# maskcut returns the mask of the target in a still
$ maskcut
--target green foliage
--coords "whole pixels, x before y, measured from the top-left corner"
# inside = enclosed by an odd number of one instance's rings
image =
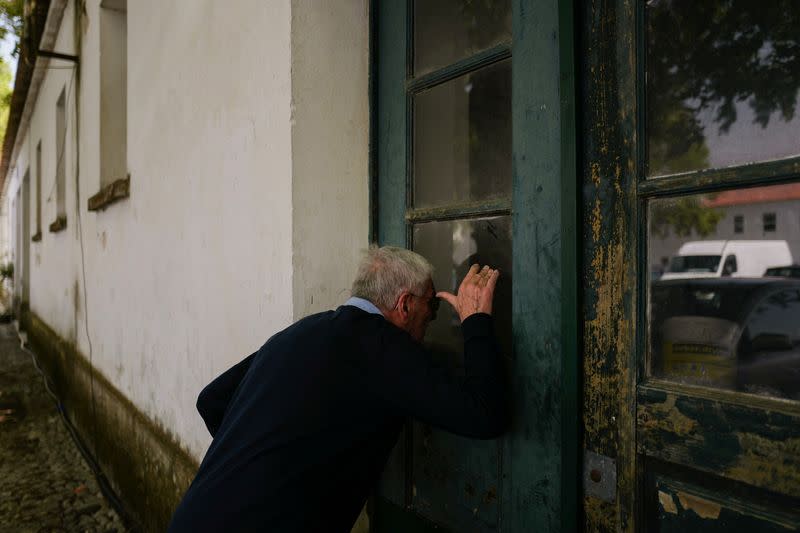
[[[15,45],[12,55],[16,57],[19,53],[20,37],[23,31],[23,0],[0,0],[0,40],[5,39],[10,35],[15,36]],[[0,57],[0,144],[4,140],[7,126],[12,94],[12,80],[13,74],[5,58]]]
[[[15,47],[11,55],[16,57],[19,53],[19,48],[20,38],[23,32],[23,28],[24,20],[23,16],[24,12],[24,0],[0,0],[0,40],[4,39],[10,34],[15,37]]]
[[[693,229],[699,237],[706,237],[715,231],[718,223],[724,216],[724,211],[711,208],[704,206],[702,197],[693,196],[664,200],[653,201],[650,216],[650,233],[662,238],[667,238],[670,227],[676,236],[683,237],[690,236]]]
[[[7,262],[7,263],[0,265],[0,281],[7,279],[13,279],[14,269],[13,262]]]
[[[12,91],[13,93],[11,86],[12,74],[6,61],[2,58],[0,58],[0,144],[5,137],[6,127],[7,127]]]

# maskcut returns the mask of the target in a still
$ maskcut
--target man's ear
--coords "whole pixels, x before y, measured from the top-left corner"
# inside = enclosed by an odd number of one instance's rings
[[[402,293],[398,300],[397,308],[403,317],[407,316],[409,312],[409,305],[410,293]]]

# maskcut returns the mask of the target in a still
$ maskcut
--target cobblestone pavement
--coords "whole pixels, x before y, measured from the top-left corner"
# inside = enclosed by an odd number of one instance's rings
[[[103,496],[95,478],[72,439],[59,414],[52,397],[48,394],[41,376],[34,365],[30,354],[20,349],[17,334],[12,324],[0,324],[0,532],[123,532],[125,528],[120,518]]]

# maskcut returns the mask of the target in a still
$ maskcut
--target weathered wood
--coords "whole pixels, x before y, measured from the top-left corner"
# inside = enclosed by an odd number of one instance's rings
[[[511,57],[511,43],[504,43],[484,51],[473,56],[468,57],[453,64],[419,77],[412,78],[407,81],[407,90],[411,93],[421,91],[447,81],[458,77],[464,74],[498,61]]]
[[[584,499],[585,530],[606,532],[633,531],[636,477],[634,441],[635,386],[637,362],[635,346],[636,336],[636,302],[637,220],[636,187],[638,150],[636,93],[636,9],[634,3],[619,0],[611,2],[589,2],[582,4],[580,67],[581,71],[583,162],[581,170],[583,187],[583,306],[583,409],[584,449],[615,459],[617,470],[617,495],[613,504],[588,496]]]
[[[407,246],[405,215],[406,206],[407,102],[405,93],[407,41],[406,17],[408,8],[406,0],[389,2],[372,1],[371,8],[377,11],[377,52],[379,56],[376,89],[376,108],[371,111],[377,114],[377,193],[372,199],[377,202],[377,240],[380,245]],[[405,485],[407,466],[407,436],[403,434],[393,452],[382,478],[380,495],[401,508],[407,506],[410,495]]]
[[[794,497],[800,497],[800,406],[780,401],[775,404],[785,404],[784,410],[770,410],[651,387],[642,387],[639,392],[637,449],[640,453]]]
[[[498,445],[431,436],[430,446],[422,446],[425,435],[415,435],[416,450],[406,450],[407,464],[395,456],[381,494],[400,508],[393,511],[447,518],[440,526],[458,531],[486,530],[517,531],[575,531],[577,524],[579,494],[578,412],[577,281],[577,201],[574,66],[574,3],[560,0],[533,3],[517,0],[512,1],[513,36],[512,73],[512,197],[438,208],[409,210],[412,120],[409,103],[413,93],[472,69],[508,57],[512,49],[504,44],[414,81],[407,76],[410,47],[407,2],[380,3],[378,18],[378,192],[378,239],[381,244],[407,245],[409,223],[498,214],[513,216],[513,361],[511,370],[515,419],[511,431]],[[426,486],[411,484],[413,507],[404,509],[396,475],[403,469],[425,480]],[[377,531],[398,530],[404,516],[395,516],[391,524],[382,521],[378,505]],[[435,512],[422,508],[426,503],[441,508]],[[465,503],[474,500],[482,505],[467,509]],[[471,478],[480,478],[481,483],[468,483]]]
[[[507,215],[511,214],[511,198],[496,198],[494,199],[463,203],[438,207],[409,209],[406,213],[406,222],[413,223],[425,222],[435,220],[446,220],[502,215]]]
[[[709,192],[726,188],[759,185],[763,186],[768,178],[770,184],[776,184],[788,180],[795,181],[800,173],[800,156],[783,160],[753,163],[732,168],[711,169],[670,176],[661,177],[640,181],[638,188],[639,194],[643,196],[655,196]]]
[[[740,497],[728,489],[710,489],[691,483],[673,480],[671,475],[666,474],[653,476],[654,481],[648,485],[646,498],[649,506],[645,521],[647,530],[682,533],[727,533],[731,531],[750,531],[762,533],[795,531],[800,529],[800,515],[797,508],[785,510],[782,505]]]
[[[52,234],[66,229],[67,225],[67,220],[66,215],[59,215],[54,222],[49,225],[49,230]]]
[[[91,211],[103,210],[112,204],[130,196],[130,176],[127,177],[119,179],[101,188],[99,192],[92,196],[88,200],[88,210]]]

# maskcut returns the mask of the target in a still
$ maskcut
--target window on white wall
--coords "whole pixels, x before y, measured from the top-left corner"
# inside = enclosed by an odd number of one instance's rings
[[[127,167],[127,0],[102,0],[100,8],[100,191],[89,199],[89,210],[103,209],[112,203],[128,196],[129,182]]]
[[[65,88],[62,89],[56,103],[56,129],[55,133],[56,151],[56,171],[55,175],[56,203],[56,219],[50,226],[50,232],[56,232],[62,230],[66,227],[66,187],[65,164],[66,140],[66,113]]]
[[[763,213],[763,232],[776,232],[776,213]]]
[[[734,218],[734,233],[743,233],[744,229],[744,219],[743,215],[735,215]]]
[[[42,147],[41,140],[37,143],[36,154],[36,181],[35,185],[36,191],[36,205],[35,209],[36,213],[36,219],[35,224],[36,232],[31,239],[35,242],[41,241],[42,235],[42,183]]]

